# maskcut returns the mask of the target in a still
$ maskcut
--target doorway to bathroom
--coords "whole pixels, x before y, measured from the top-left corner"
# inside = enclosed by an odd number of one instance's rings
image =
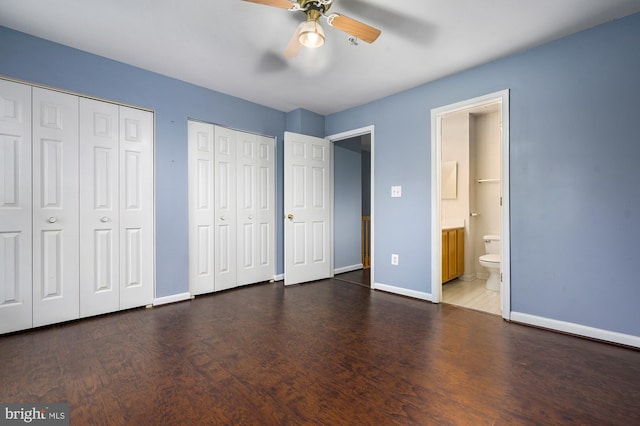
[[[431,114],[432,134],[431,140],[432,168],[432,239],[431,243],[432,277],[432,300],[437,303],[444,302],[499,315],[506,319],[510,318],[509,180],[509,91],[505,90],[434,109]],[[499,255],[490,257],[493,262],[487,262],[486,249]]]

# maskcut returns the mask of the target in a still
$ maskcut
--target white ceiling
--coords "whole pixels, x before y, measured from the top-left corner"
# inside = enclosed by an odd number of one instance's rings
[[[303,108],[324,115],[362,104],[605,22],[640,11],[639,0],[334,0],[331,12],[338,12],[382,29],[382,35],[374,44],[360,43],[356,46],[350,45],[345,34],[324,24],[327,42],[318,50],[303,49],[298,57],[286,60],[282,55],[298,23],[305,19],[302,13],[236,0],[0,0],[0,25],[11,28],[287,112],[297,108]]]

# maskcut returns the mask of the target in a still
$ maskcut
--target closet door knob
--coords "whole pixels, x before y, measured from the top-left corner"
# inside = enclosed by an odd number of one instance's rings
[[[50,223],[55,223],[57,222],[57,218],[53,217],[49,217],[47,221]]]
[[[287,218],[291,220],[293,220],[294,216],[293,214],[288,214]]]
[[[226,219],[226,216],[224,215],[223,215],[219,218],[223,221],[227,220]]]
[[[248,218],[249,220],[253,220],[253,216],[251,215],[249,215]]]
[[[107,217],[105,216],[100,219],[102,223],[103,222],[104,223],[109,222],[110,219]]]

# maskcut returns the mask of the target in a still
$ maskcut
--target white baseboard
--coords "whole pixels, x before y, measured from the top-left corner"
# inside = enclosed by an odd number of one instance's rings
[[[462,281],[469,282],[474,281],[477,277],[475,273],[471,274],[466,274],[462,275],[459,279]]]
[[[361,263],[357,264],[339,268],[334,269],[334,274],[337,274],[349,272],[357,270],[363,269],[363,264]]]
[[[616,343],[633,347],[640,348],[640,336],[629,335],[568,322],[561,321],[512,311],[510,317],[511,321],[535,326],[595,339],[605,341]]]
[[[278,274],[274,276],[274,281],[280,281],[284,280],[284,273],[280,274]]]
[[[157,298],[155,298],[153,302],[153,306],[157,306],[167,304],[188,300],[194,298],[190,293],[186,292],[187,293],[183,293]]]
[[[391,293],[405,296],[428,301],[433,301],[432,294],[393,286],[388,285],[379,283],[374,283],[371,287],[375,290],[379,290]]]

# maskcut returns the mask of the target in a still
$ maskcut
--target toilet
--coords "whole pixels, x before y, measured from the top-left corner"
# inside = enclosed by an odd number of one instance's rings
[[[500,291],[500,268],[501,254],[500,235],[486,235],[483,237],[485,248],[485,254],[479,257],[479,264],[488,269],[489,275],[486,284],[486,289],[494,291]]]

